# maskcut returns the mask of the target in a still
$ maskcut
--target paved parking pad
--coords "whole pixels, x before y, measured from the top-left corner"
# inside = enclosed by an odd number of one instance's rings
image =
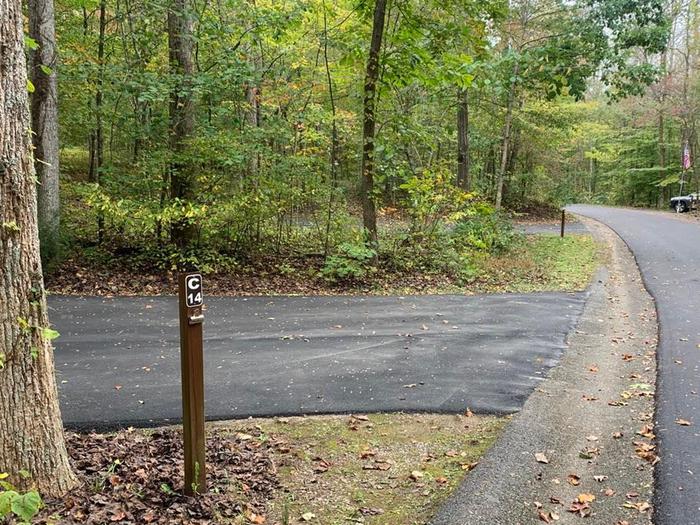
[[[564,352],[566,336],[582,312],[586,294],[544,293],[477,296],[208,298],[205,324],[206,412],[209,420],[259,416],[393,411],[460,413],[469,408],[477,413],[514,413]],[[146,426],[178,421],[181,411],[177,303],[175,298],[94,298],[52,297],[49,301],[51,318],[61,337],[57,340],[56,361],[61,406],[67,427],[109,429],[131,425]]]

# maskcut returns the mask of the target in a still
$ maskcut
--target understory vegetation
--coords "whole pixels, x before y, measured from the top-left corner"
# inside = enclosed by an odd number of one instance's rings
[[[597,172],[618,164],[625,151],[611,130],[625,99],[640,97],[658,77],[658,59],[668,39],[668,7],[658,0],[633,3],[585,0],[577,2],[438,2],[346,0],[179,2],[60,0],[56,5],[59,75],[62,258],[42,238],[47,269],[65,274],[77,259],[106,266],[130,265],[151,273],[190,268],[220,274],[258,270],[264,262],[271,274],[295,274],[302,259],[309,275],[336,286],[369,282],[385,273],[439,275],[456,286],[475,281],[484,270],[483,255],[504,256],[523,243],[510,224],[514,212],[535,208],[555,216],[556,207],[571,200],[615,201],[626,188]],[[605,148],[594,169],[583,161]]]

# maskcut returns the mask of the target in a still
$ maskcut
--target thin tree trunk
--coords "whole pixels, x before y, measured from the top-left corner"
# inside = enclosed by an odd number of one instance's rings
[[[458,114],[458,161],[457,186],[467,192],[471,191],[470,155],[469,130],[469,105],[468,90],[464,89],[459,92],[458,99],[459,103]]]
[[[22,4],[20,0],[0,0],[0,141],[0,283],[0,354],[3,363],[0,367],[0,472],[7,472],[12,483],[22,488],[36,487],[44,496],[59,496],[77,484],[67,456],[58,401],[51,344],[44,329],[49,326],[42,275],[38,234],[35,175],[31,151],[30,124],[27,95],[27,73],[25,60]],[[25,470],[31,475],[26,479],[19,474]]]
[[[99,9],[99,18],[98,51],[97,55],[98,67],[98,74],[96,83],[95,102],[95,114],[96,120],[93,135],[94,159],[94,165],[91,171],[92,175],[91,182],[101,185],[101,172],[103,167],[104,157],[103,114],[103,95],[105,64],[105,46],[106,20],[106,0],[100,0]],[[105,227],[104,226],[104,216],[102,212],[98,212],[98,243],[102,244],[104,240]]]
[[[176,85],[170,96],[170,147],[175,159],[171,162],[170,169],[171,197],[186,203],[194,201],[195,193],[195,182],[191,163],[182,158],[187,148],[187,141],[194,135],[195,125],[195,107],[191,91],[191,83],[194,73],[192,27],[189,0],[172,0],[168,12],[168,30],[170,73],[176,77]],[[189,247],[194,240],[196,233],[196,226],[189,221],[179,220],[171,224],[171,236],[174,243],[182,249]]]
[[[495,205],[496,209],[500,209],[502,206],[504,183],[510,157],[510,149],[511,145],[513,117],[515,101],[516,81],[519,71],[519,63],[516,62],[513,72],[513,79],[511,82],[508,96],[503,133],[501,160],[497,176],[497,181]]]
[[[329,195],[324,246],[324,257],[327,257],[329,253],[329,245],[333,206],[336,187],[338,164],[338,156],[339,144],[337,128],[337,124],[336,105],[334,93],[334,86],[329,63],[328,52],[328,25],[326,5],[324,0],[323,4],[324,12],[323,18],[324,28],[324,62],[328,86],[332,117],[331,144],[331,148],[329,161],[330,165]]]
[[[659,179],[663,181],[666,177],[666,170],[667,154],[665,140],[665,122],[663,109],[659,110],[658,125],[658,147],[659,161]],[[663,197],[663,191],[660,191],[659,198],[658,207],[662,209],[666,206]]]
[[[43,261],[50,262],[57,257],[59,249],[60,210],[59,187],[59,153],[58,130],[57,83],[56,73],[57,55],[55,36],[55,25],[53,0],[29,0],[29,36],[36,41],[38,48],[31,53],[31,79],[35,90],[31,97],[31,107],[35,168],[38,184],[38,217]]]
[[[379,72],[379,62],[385,25],[387,0],[376,0],[375,4],[371,42],[367,64],[364,88],[363,121],[363,152],[361,170],[361,194],[363,213],[363,223],[369,245],[376,249],[378,245],[376,210],[374,199],[374,175],[376,120],[376,95]]]

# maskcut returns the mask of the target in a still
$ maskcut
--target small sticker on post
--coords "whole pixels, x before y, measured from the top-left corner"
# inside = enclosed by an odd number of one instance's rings
[[[201,274],[193,274],[186,277],[186,307],[191,308],[198,307],[203,305],[202,277]]]

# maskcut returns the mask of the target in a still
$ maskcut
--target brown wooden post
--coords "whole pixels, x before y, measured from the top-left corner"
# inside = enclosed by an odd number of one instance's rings
[[[565,209],[561,209],[561,238],[564,238],[565,234],[565,229],[566,215]]]
[[[183,422],[184,446],[185,494],[190,495],[206,492],[204,408],[203,326],[203,309],[202,278],[199,273],[180,273],[179,278],[179,302],[180,324]]]

